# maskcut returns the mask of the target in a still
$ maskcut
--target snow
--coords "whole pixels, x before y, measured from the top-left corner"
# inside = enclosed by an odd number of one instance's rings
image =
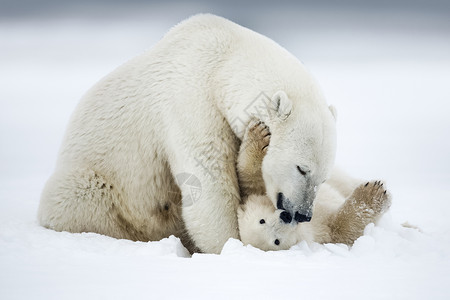
[[[41,190],[52,170],[66,124],[80,96],[100,78],[128,59],[154,44],[181,16],[166,19],[154,12],[154,18],[87,20],[65,19],[0,20],[0,96],[2,107],[0,113],[0,299],[159,298],[252,298],[267,299],[288,297],[319,299],[448,299],[450,294],[450,222],[447,213],[450,209],[449,167],[450,157],[449,123],[450,42],[447,21],[426,19],[427,28],[408,32],[386,28],[376,31],[372,27],[354,28],[345,22],[332,31],[322,27],[288,31],[282,26],[273,29],[263,17],[251,20],[252,27],[278,41],[306,63],[321,84],[329,102],[337,107],[339,142],[337,163],[351,174],[366,179],[385,179],[393,196],[393,206],[377,225],[370,224],[353,247],[329,244],[325,245],[300,243],[288,251],[264,252],[250,246],[246,247],[237,240],[229,240],[220,255],[196,254],[190,257],[176,237],[148,243],[119,240],[92,233],[75,234],[48,230],[37,225],[36,214]],[[404,221],[416,225],[419,229],[401,227]]]

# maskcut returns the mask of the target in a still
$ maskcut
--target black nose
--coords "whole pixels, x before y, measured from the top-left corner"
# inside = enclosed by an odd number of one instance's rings
[[[285,223],[291,223],[292,219],[292,215],[288,212],[286,211],[284,211],[280,213],[280,219]]]
[[[298,222],[300,223],[305,222],[310,222],[311,220],[311,216],[306,216],[308,215],[301,214],[298,212],[296,212],[294,216],[294,219]],[[280,216],[281,218],[281,215]]]

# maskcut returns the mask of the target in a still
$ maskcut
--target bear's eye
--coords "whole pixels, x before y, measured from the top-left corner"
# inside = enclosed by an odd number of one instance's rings
[[[262,219],[258,222],[261,224],[265,224],[265,220],[263,219]]]
[[[280,243],[280,242],[277,238],[274,242],[274,244],[278,246]]]
[[[301,175],[305,176],[307,173],[307,172],[302,169],[297,165],[297,170],[299,171]]]

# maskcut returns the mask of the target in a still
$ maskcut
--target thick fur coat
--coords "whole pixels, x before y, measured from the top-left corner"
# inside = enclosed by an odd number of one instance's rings
[[[335,169],[325,183],[319,187],[314,201],[312,219],[307,222],[297,222],[289,212],[275,207],[265,193],[261,171],[261,166],[269,149],[271,135],[268,127],[259,121],[252,121],[246,131],[239,154],[237,168],[243,202],[238,211],[238,219],[241,240],[245,244],[250,244],[263,250],[278,250],[287,249],[301,241],[324,243],[342,243],[350,245],[363,234],[364,228],[370,223],[375,222],[391,206],[391,197],[382,181],[365,182],[351,177],[340,170]]]
[[[197,15],[175,26],[150,50],[122,65],[91,88],[84,96],[73,114],[65,135],[54,172],[48,181],[42,193],[38,216],[41,225],[60,231],[80,232],[91,231],[115,237],[146,241],[157,240],[173,234],[180,237],[191,251],[218,253],[229,238],[239,238],[236,212],[241,199],[235,166],[240,143],[249,120],[254,117],[260,118],[271,128],[273,145],[267,153],[262,172],[269,198],[275,206],[277,193],[284,193],[286,209],[306,215],[311,214],[311,200],[315,197],[313,189],[324,181],[331,169],[335,153],[335,126],[333,116],[312,76],[297,59],[270,39],[225,19],[211,15]],[[179,174],[191,174],[200,184],[199,191],[193,199],[191,186],[177,182]],[[310,173],[307,181],[295,176],[299,165]]]

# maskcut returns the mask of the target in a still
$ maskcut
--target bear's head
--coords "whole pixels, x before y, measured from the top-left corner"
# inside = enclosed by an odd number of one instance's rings
[[[293,220],[297,222],[310,222],[312,215],[313,202],[318,188],[327,178],[330,173],[334,163],[336,148],[336,128],[335,124],[336,116],[335,108],[326,106],[325,101],[292,101],[284,91],[278,91],[272,96],[269,107],[272,111],[264,121],[269,127],[272,135],[269,147],[262,164],[262,172],[267,194],[274,206],[291,214]]]
[[[245,203],[238,208],[238,221],[241,240],[245,245],[249,244],[253,246],[266,251],[273,250],[286,250],[297,243],[295,231],[297,226],[284,223],[279,215],[286,212],[275,208],[268,197],[259,195],[250,195]]]

